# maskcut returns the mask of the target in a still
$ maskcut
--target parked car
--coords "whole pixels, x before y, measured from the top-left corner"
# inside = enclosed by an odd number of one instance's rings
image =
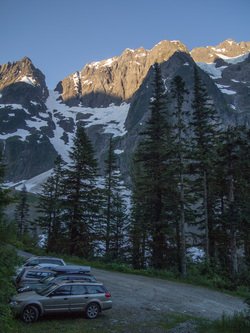
[[[27,259],[23,265],[23,267],[30,266],[34,266],[40,264],[48,263],[49,264],[55,264],[61,266],[65,266],[66,264],[63,259],[59,258],[50,257],[42,256],[34,256],[36,257],[32,257],[28,259]]]
[[[61,274],[53,276],[53,275],[43,278],[38,281],[38,283],[32,283],[28,284],[26,283],[20,284],[18,289],[17,290],[18,293],[21,293],[31,291],[37,291],[41,290],[49,285],[49,284],[56,283],[59,281],[72,281],[72,280],[76,281],[80,281],[97,282],[93,275],[89,275],[73,273],[71,274]]]
[[[66,266],[61,266],[53,267],[52,270],[57,274],[71,273],[76,272],[80,274],[89,274],[89,273],[91,269],[89,266],[70,265],[64,265]]]
[[[46,269],[27,268],[23,268],[16,278],[14,277],[13,276],[13,281],[17,289],[18,287],[19,289],[19,285],[25,283],[29,283],[33,282],[37,283],[41,278],[50,276],[51,275],[55,275],[55,274],[52,270]]]
[[[12,278],[14,282],[16,278],[23,268],[27,267],[31,268],[37,265],[46,264],[62,266],[65,266],[66,264],[63,259],[51,257],[39,256],[35,256],[37,257],[32,257],[26,260],[22,267],[16,267],[16,275],[12,277]]]
[[[42,290],[36,292],[32,291],[15,295],[11,299],[9,303],[14,315],[21,316],[22,320],[27,323],[31,323],[36,321],[40,317],[47,314],[54,314],[68,312],[72,313],[79,312],[84,312],[85,316],[90,319],[94,319],[98,317],[99,313],[112,307],[111,295],[101,283],[97,283],[73,281],[62,281],[60,282],[51,284]]]
[[[42,264],[38,264],[34,266],[31,267],[38,269],[49,269],[51,270],[56,267],[60,267],[60,266],[56,264],[44,263],[40,263]]]

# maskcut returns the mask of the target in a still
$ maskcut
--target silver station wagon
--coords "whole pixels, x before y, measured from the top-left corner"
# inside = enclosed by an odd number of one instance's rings
[[[32,291],[15,295],[10,299],[10,306],[14,315],[21,316],[22,320],[27,323],[31,323],[36,321],[40,317],[47,314],[69,313],[82,312],[89,319],[96,319],[102,311],[112,308],[111,295],[103,285],[104,284],[93,282],[69,281],[62,281],[50,285],[39,291]]]

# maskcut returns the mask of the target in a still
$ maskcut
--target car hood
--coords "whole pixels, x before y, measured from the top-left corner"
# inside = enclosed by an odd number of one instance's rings
[[[18,287],[18,289],[21,288],[25,288],[23,287],[29,286],[33,288],[33,287],[40,286],[44,287],[45,285],[46,284],[36,283],[22,283],[24,284],[20,284]]]
[[[40,297],[44,297],[43,296],[39,296],[35,291],[30,291],[28,292],[27,292],[19,294],[13,296],[11,300],[14,301],[23,301],[36,298]]]
[[[45,287],[47,286],[44,284],[29,284],[31,285],[27,285],[19,286],[18,290],[22,288],[28,287],[30,290],[30,291],[34,290],[38,290],[38,289],[40,290],[44,288]]]

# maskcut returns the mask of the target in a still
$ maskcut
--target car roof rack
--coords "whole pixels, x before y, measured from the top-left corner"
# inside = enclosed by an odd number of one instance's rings
[[[72,280],[63,281],[62,284],[65,283],[73,283],[86,284],[90,284],[88,283],[93,284],[91,283],[95,284],[99,284],[101,285],[102,283],[95,281],[90,281],[76,280],[72,279]]]
[[[60,274],[76,272],[81,273],[88,273],[90,272],[90,268],[89,266],[85,266],[69,265],[65,265],[67,266],[63,266],[53,267],[52,270],[54,272]]]
[[[93,281],[89,279],[76,279],[72,278],[74,279],[68,279],[66,280],[68,284],[69,283],[93,283],[95,284],[100,282],[96,281]]]

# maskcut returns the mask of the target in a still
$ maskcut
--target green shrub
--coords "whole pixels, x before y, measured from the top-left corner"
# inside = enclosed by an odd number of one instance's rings
[[[229,316],[224,314],[221,319],[216,320],[211,323],[202,325],[200,329],[201,332],[204,333],[246,333],[250,332],[250,317],[249,312],[245,311],[247,312],[235,313],[234,316]]]
[[[12,277],[15,273],[15,266],[19,265],[20,261],[17,255],[15,250],[9,246],[2,243],[0,246],[0,282],[1,280],[0,289],[0,332],[13,332],[12,327],[13,329],[13,318],[10,309],[8,305],[8,301],[12,295],[16,293],[14,285],[12,282]]]

